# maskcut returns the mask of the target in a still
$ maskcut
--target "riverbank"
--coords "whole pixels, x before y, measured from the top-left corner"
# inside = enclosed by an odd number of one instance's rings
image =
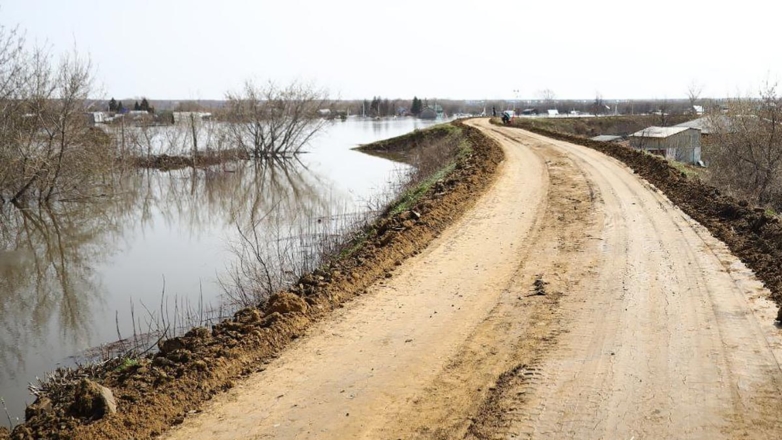
[[[684,212],[704,226],[716,237],[725,243],[734,254],[755,273],[771,292],[771,298],[782,307],[782,224],[779,217],[767,212],[763,207],[752,207],[746,201],[738,200],[676,168],[673,164],[663,158],[611,143],[593,141],[579,136],[543,128],[520,121],[510,126],[552,138],[588,147],[619,160],[660,190]],[[781,307],[776,320],[782,320]],[[496,125],[500,125],[497,120],[492,120]]]
[[[264,362],[272,358],[293,340],[301,336],[312,323],[323,318],[346,301],[359,295],[373,282],[393,276],[393,269],[404,259],[416,254],[474,203],[476,196],[490,186],[502,153],[498,146],[475,129],[456,124],[464,141],[455,158],[442,163],[442,169],[447,170],[436,179],[425,179],[386,210],[386,214],[356,237],[334,260],[312,273],[304,276],[286,291],[275,294],[263,306],[241,310],[234,317],[209,329],[195,328],[183,337],[160,342],[158,354],[140,359],[118,359],[105,364],[99,371],[79,370],[68,375],[68,383],[56,388],[59,392],[43,396],[27,410],[26,423],[16,427],[11,438],[152,438],[198,410],[212,396],[231,387],[244,376],[263,369]],[[110,390],[116,404],[116,414],[101,405],[106,400],[88,391],[99,389],[91,384],[96,382]]]

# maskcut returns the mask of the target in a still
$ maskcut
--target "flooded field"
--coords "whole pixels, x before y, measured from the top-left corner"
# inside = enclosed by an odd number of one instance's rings
[[[57,366],[72,364],[95,354],[95,348],[149,329],[154,319],[203,320],[236,308],[237,298],[225,296],[225,287],[237,279],[237,259],[248,231],[257,231],[255,245],[308,253],[307,234],[332,234],[364,215],[389,195],[406,166],[350,150],[360,144],[399,135],[432,123],[410,119],[372,121],[352,120],[330,124],[297,161],[259,166],[249,162],[228,164],[207,169],[170,171],[134,170],[114,179],[111,191],[96,190],[96,196],[85,201],[67,201],[23,210],[7,202],[0,210],[0,394],[12,418],[22,420],[25,403],[33,401],[26,386]]]

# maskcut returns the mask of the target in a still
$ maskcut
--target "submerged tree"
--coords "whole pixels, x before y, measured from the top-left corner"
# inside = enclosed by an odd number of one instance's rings
[[[325,125],[326,121],[318,116],[318,110],[327,105],[327,92],[311,85],[298,82],[282,87],[272,82],[260,86],[248,80],[240,92],[227,94],[227,110],[230,123],[229,129],[232,139],[240,149],[247,151],[250,156],[257,159],[289,158],[301,152],[304,147]]]
[[[597,91],[593,102],[591,108],[591,112],[594,116],[598,116],[605,112],[605,105],[602,94],[598,91]]]
[[[87,180],[100,173],[112,160],[104,134],[90,128],[83,113],[89,109],[87,100],[92,90],[93,69],[89,60],[75,52],[62,57],[59,63],[55,63],[48,51],[40,48],[28,50],[22,37],[15,31],[0,27],[0,200],[19,201],[32,198],[49,199],[58,196],[77,197]]]

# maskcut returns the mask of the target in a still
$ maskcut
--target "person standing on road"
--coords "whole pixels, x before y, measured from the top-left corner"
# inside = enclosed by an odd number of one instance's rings
[[[496,107],[494,106],[493,105],[492,110],[493,117],[496,117]]]

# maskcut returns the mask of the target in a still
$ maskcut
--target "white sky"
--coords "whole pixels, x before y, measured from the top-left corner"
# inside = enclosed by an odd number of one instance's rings
[[[374,96],[483,99],[488,98],[537,98],[539,90],[550,88],[558,98],[593,98],[597,90],[606,98],[685,98],[688,85],[694,80],[704,85],[704,96],[725,96],[755,90],[766,77],[777,79],[782,72],[778,26],[782,5],[770,0],[714,1],[555,0],[482,2],[466,0],[391,0],[380,2],[369,0],[99,0],[0,0],[0,24],[25,28],[29,42],[50,44],[58,54],[75,47],[91,56],[106,96],[121,98],[145,96],[155,99],[222,99],[227,90],[236,88],[247,78],[287,81],[294,79],[313,80],[330,90],[332,96],[348,99]]]

